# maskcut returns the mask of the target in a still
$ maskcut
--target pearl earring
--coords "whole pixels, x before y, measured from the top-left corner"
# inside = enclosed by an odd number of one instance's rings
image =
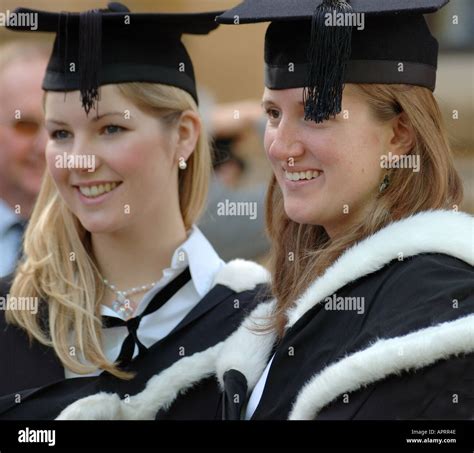
[[[187,168],[187,164],[184,158],[182,157],[179,158],[179,164],[178,162],[179,169],[184,170]]]

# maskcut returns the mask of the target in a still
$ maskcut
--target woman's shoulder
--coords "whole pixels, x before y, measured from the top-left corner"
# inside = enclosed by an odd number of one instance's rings
[[[9,292],[12,282],[13,282],[14,274],[10,274],[0,278],[0,297],[6,297],[6,296]]]
[[[381,295],[397,294],[400,298],[403,294],[417,296],[417,299],[431,297],[441,298],[458,296],[465,300],[474,297],[474,267],[470,264],[453,256],[439,253],[425,253],[400,260],[394,260],[381,271],[378,277],[381,283]]]
[[[5,317],[7,301],[7,296],[9,293],[10,289],[13,279],[13,274],[11,274],[0,278],[0,332],[3,332],[7,326]]]
[[[440,253],[424,253],[406,258],[401,257],[401,259],[396,261],[401,264],[397,269],[399,272],[410,273],[417,272],[425,270],[431,273],[441,271],[448,276],[461,272],[469,274],[474,274],[474,267],[469,263],[452,255]]]
[[[373,281],[369,278],[368,284],[372,286],[370,293],[374,295],[370,303],[369,317],[376,318],[385,332],[398,335],[446,322],[450,322],[474,314],[474,268],[470,264],[451,256],[442,254],[421,254],[401,261],[392,262],[373,277]]]

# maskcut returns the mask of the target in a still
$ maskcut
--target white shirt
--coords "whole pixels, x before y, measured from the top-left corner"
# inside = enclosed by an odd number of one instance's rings
[[[197,227],[193,226],[187,240],[175,250],[171,262],[171,267],[164,270],[162,277],[153,288],[146,293],[140,302],[133,316],[138,316],[143,312],[156,294],[188,266],[190,270],[191,280],[160,308],[154,312],[142,318],[137,333],[140,342],[148,348],[169,334],[201,300],[211,289],[215,276],[224,264],[209,242]],[[122,345],[128,334],[128,329],[124,326],[103,329],[103,346],[106,357],[112,362],[118,358]],[[65,378],[96,376],[102,373],[101,369],[89,374],[76,374],[65,368]],[[119,314],[107,306],[101,305],[101,314],[113,317],[120,318]],[[135,344],[134,358],[138,353],[138,348]]]
[[[14,225],[21,219],[6,203],[6,202],[0,199],[0,277],[10,274],[15,268],[18,259],[21,246],[22,234],[20,230],[13,228]]]
[[[257,383],[252,392],[246,408],[245,415],[245,420],[250,420],[259,404],[261,398],[265,387],[266,382],[269,372],[274,356],[273,356],[267,365],[260,378]]]

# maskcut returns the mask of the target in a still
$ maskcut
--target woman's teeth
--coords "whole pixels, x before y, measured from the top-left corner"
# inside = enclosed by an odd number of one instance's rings
[[[120,183],[114,182],[110,183],[108,183],[95,186],[79,186],[79,189],[81,193],[85,196],[90,198],[94,198],[111,191],[115,189],[119,184]]]
[[[318,171],[314,171],[308,170],[309,171],[301,172],[291,172],[285,171],[285,177],[287,180],[294,181],[305,180],[309,180],[319,177],[322,172]]]

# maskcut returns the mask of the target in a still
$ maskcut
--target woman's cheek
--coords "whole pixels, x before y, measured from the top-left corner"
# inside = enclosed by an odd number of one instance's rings
[[[272,156],[271,149],[273,143],[276,135],[276,130],[272,129],[267,126],[264,137],[264,142],[263,140],[264,148],[268,160],[272,165],[272,166],[276,163],[276,159]]]
[[[153,156],[151,151],[155,148],[150,144],[128,142],[119,147],[114,147],[113,154],[110,154],[108,161],[111,168],[120,175],[124,176],[128,174],[132,174],[141,169],[147,162],[151,160]],[[156,151],[154,156],[156,159]]]
[[[68,174],[68,170],[60,167],[62,166],[57,165],[58,159],[61,155],[60,151],[51,146],[47,146],[46,149],[45,156],[48,170],[53,178],[57,186],[67,183]]]

